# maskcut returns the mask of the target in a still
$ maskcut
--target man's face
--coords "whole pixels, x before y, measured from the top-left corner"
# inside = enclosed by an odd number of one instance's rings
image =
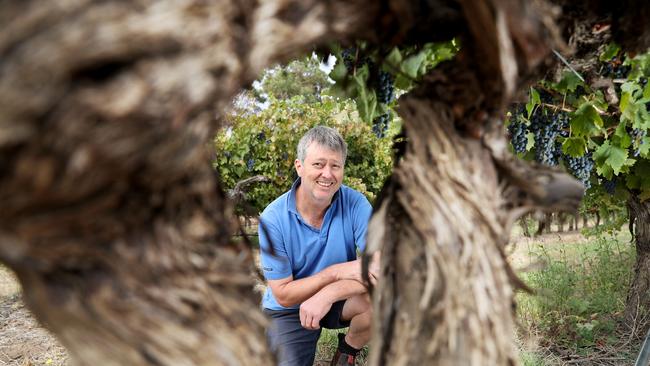
[[[313,141],[307,148],[304,163],[296,158],[295,164],[296,170],[301,179],[301,189],[305,189],[308,197],[319,203],[330,203],[333,196],[337,191],[342,183],[344,172],[344,165],[343,158],[340,152],[333,151]]]

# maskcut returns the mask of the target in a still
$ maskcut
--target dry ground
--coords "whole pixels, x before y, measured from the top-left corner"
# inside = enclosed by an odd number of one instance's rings
[[[50,333],[38,324],[24,305],[21,298],[20,287],[12,272],[0,265],[0,366],[37,366],[44,365],[59,366],[68,365],[68,358],[65,350]],[[579,232],[571,232],[561,234],[555,233],[533,238],[517,237],[513,239],[514,244],[509,249],[509,255],[515,269],[520,269],[535,265],[536,261],[529,256],[531,249],[541,243],[552,246],[567,243],[578,243],[585,240]]]
[[[55,366],[68,364],[66,351],[49,332],[39,325],[25,307],[21,298],[20,287],[12,272],[0,265],[0,366],[38,366],[42,365]]]

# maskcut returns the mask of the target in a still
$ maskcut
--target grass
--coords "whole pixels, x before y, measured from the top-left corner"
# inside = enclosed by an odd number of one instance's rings
[[[544,265],[533,271],[519,275],[537,292],[536,296],[523,293],[517,294],[518,312],[518,322],[522,326],[518,336],[520,364],[526,366],[564,365],[569,360],[585,360],[584,364],[633,364],[638,348],[620,348],[626,337],[617,329],[625,304],[625,300],[632,274],[635,257],[634,248],[627,233],[573,242],[551,241],[530,244],[523,255],[528,261],[541,261]],[[315,365],[327,365],[336,349],[338,332],[343,330],[323,330],[318,346]],[[368,351],[366,347],[356,364],[365,366]],[[598,361],[599,356],[615,360],[609,363]]]
[[[622,234],[617,237],[595,238],[585,243],[569,243],[550,246],[542,245],[535,245],[530,249],[529,256],[539,258],[546,264],[542,268],[533,272],[525,273],[522,277],[539,294],[531,295],[521,293],[517,295],[518,309],[518,320],[523,325],[524,333],[536,335],[540,341],[538,347],[565,357],[586,358],[612,350],[622,343],[624,337],[616,330],[624,309],[626,296],[632,276],[634,261],[634,248],[629,242],[629,235]],[[522,365],[543,365],[548,364],[541,352],[529,351],[523,348],[521,355]],[[621,355],[620,349],[616,352]]]
[[[323,365],[328,365],[336,350],[338,343],[338,339],[337,334],[341,332],[347,332],[347,327],[342,329],[323,329],[318,343],[315,361],[314,365],[325,366]],[[360,352],[356,361],[356,365],[360,366],[364,366],[367,364],[368,348],[366,345]]]

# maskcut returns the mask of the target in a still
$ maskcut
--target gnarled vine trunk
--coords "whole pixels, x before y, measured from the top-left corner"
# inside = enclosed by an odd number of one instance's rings
[[[648,316],[650,309],[650,200],[642,201],[636,194],[631,194],[628,203],[631,219],[634,218],[634,240],[636,251],[636,262],[634,268],[634,275],[627,297],[625,312],[626,322],[636,330],[642,333],[648,327],[647,320],[643,318]],[[644,326],[645,329],[636,329],[640,326]]]

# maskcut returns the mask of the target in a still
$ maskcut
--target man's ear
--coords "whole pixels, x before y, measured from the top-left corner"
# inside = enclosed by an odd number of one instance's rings
[[[294,166],[299,177],[301,177],[302,164],[300,160],[299,159],[295,159],[294,164]]]

